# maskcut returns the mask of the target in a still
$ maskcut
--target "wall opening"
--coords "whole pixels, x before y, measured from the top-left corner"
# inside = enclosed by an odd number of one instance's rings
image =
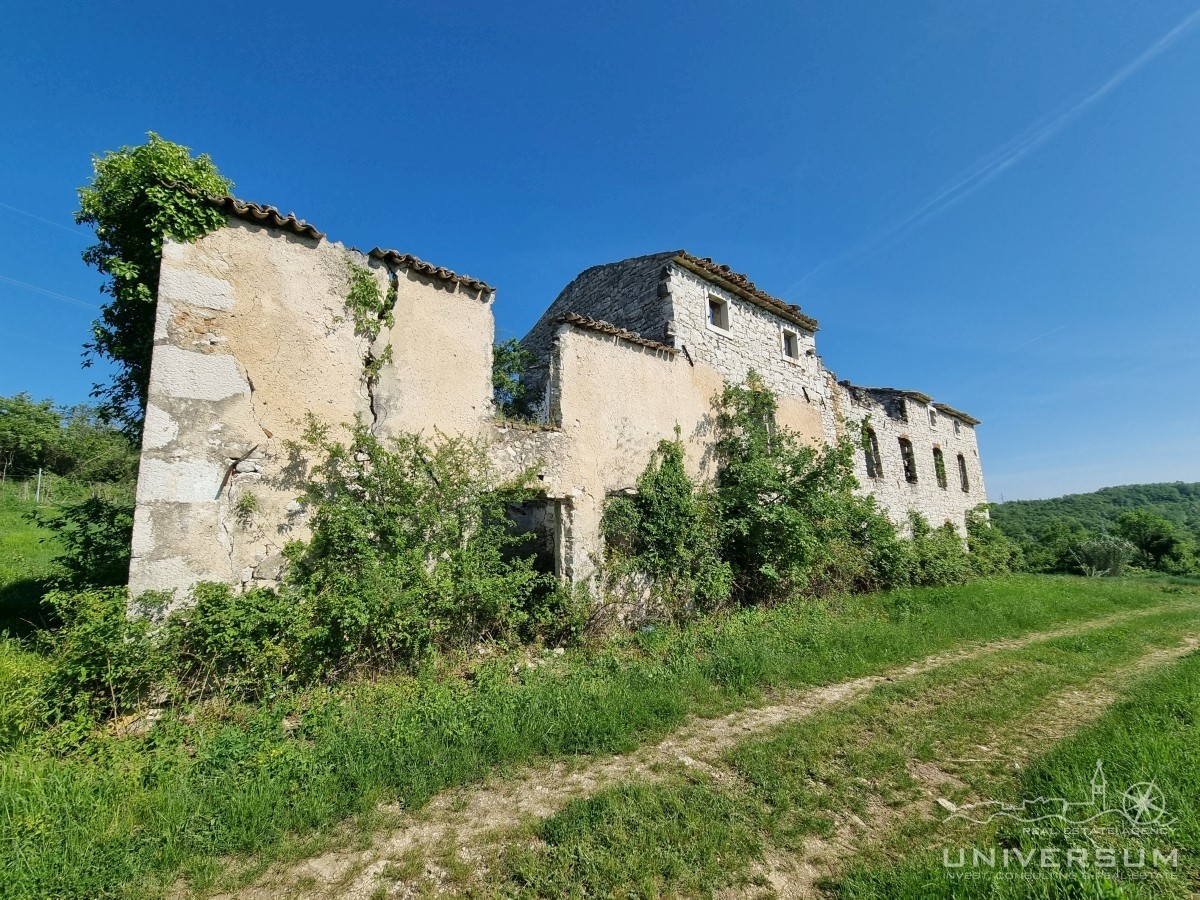
[[[707,323],[710,327],[728,332],[730,323],[729,304],[726,300],[710,295],[708,301]]]
[[[507,512],[513,534],[528,535],[527,541],[507,550],[512,556],[527,557],[531,552],[534,556],[534,567],[536,571],[562,577],[561,549],[562,527],[561,501],[548,498],[535,498],[519,504],[509,505]]]
[[[866,427],[863,433],[863,447],[867,476],[873,479],[882,477],[882,470],[880,453],[876,435],[873,429]]]
[[[912,442],[906,438],[899,438],[899,443],[901,454],[905,478],[907,482],[914,484],[918,482],[918,478],[914,452]]]
[[[953,419],[953,424],[954,434],[959,436],[961,429],[961,424],[957,419]]]
[[[796,362],[800,357],[798,336],[795,332],[785,328],[781,330],[782,336],[782,352],[785,358]]]
[[[931,408],[928,410],[929,420],[931,428],[937,428],[937,413],[935,409]]]
[[[942,489],[947,489],[948,481],[943,452],[939,447],[933,447],[933,454],[937,484]]]
[[[960,478],[961,488],[963,492],[970,492],[970,485],[968,476],[966,463],[964,455],[960,453],[957,457]]]

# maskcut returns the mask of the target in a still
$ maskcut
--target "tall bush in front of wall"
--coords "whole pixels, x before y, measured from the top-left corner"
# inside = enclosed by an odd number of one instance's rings
[[[966,581],[973,573],[961,535],[949,522],[935,528],[918,512],[910,511],[908,515],[911,533],[911,546],[913,554],[912,583],[925,586],[957,584]]]
[[[853,471],[853,445],[846,440],[834,446],[811,447],[776,421],[777,402],[773,394],[752,371],[743,385],[727,385],[716,401],[716,495],[721,549],[733,571],[735,596],[743,603],[772,602],[797,593],[817,593],[878,588],[907,582],[911,558],[891,525],[869,497],[858,496]]]
[[[317,453],[318,459],[301,501],[310,511],[311,540],[285,548],[292,565],[290,590],[295,591],[310,629],[305,638],[308,658],[333,670],[412,663],[434,649],[461,648],[483,639],[502,639],[515,635],[528,619],[530,608],[546,578],[534,569],[533,548],[523,552],[525,536],[514,535],[506,515],[508,508],[533,497],[522,481],[504,482],[494,476],[483,446],[464,438],[443,436],[429,442],[419,435],[403,434],[383,443],[361,421],[352,428],[349,444],[333,439],[328,429],[311,420],[303,442],[293,449]]]
[[[998,528],[993,527],[986,513],[989,506],[982,504],[969,512],[967,516],[968,545],[972,571],[979,575],[997,575],[1025,569],[1025,563],[1021,546]]]
[[[701,492],[685,470],[683,446],[677,434],[675,441],[661,441],[650,462],[638,480],[635,494],[614,496],[607,501],[601,525],[609,573],[616,577],[620,589],[629,590],[632,583],[645,578],[649,599],[646,616],[673,619],[698,611],[720,607],[728,598],[731,590],[731,570],[720,554],[714,497],[708,492]]]

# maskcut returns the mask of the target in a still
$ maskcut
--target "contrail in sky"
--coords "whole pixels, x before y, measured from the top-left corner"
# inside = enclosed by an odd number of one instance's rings
[[[0,274],[0,281],[4,282],[49,296],[70,303],[96,310],[101,310],[101,307],[96,306],[66,295],[22,281],[6,276]]]
[[[6,203],[0,202],[0,206],[7,209],[29,217],[60,229],[85,239],[89,239],[91,235],[76,228],[71,228],[52,220]]]
[[[974,166],[945,185],[912,212],[861,243],[818,264],[785,293],[804,293],[830,271],[878,253],[932,218],[956,204],[1022,160],[1180,39],[1200,20],[1200,9],[1197,9],[1129,63],[1072,106],[1047,120],[1039,122],[979,160]]]

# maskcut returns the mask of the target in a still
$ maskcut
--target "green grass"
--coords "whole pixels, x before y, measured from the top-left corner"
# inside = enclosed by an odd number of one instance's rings
[[[52,559],[59,552],[52,533],[26,520],[24,515],[35,508],[34,502],[22,500],[18,486],[10,483],[0,485],[0,632],[8,631],[15,634],[24,634],[47,623],[46,611],[41,606],[40,599],[45,590],[45,583],[52,570]]]
[[[448,674],[344,686],[254,707],[211,708],[173,713],[146,737],[80,736],[70,727],[20,743],[0,760],[0,895],[30,897],[146,896],[162,890],[180,871],[208,886],[227,868],[223,854],[258,854],[262,860],[295,849],[296,841],[388,800],[415,808],[446,786],[470,782],[497,768],[545,757],[625,751],[680,724],[689,713],[713,715],[759,699],[764,689],[813,685],[854,677],[973,640],[999,638],[1116,612],[1195,600],[1195,589],[1175,585],[1169,595],[1154,585],[1029,577],[991,580],[954,588],[909,590],[819,605],[798,603],[703,621],[681,629],[664,628],[596,649],[583,649],[514,677],[511,661],[478,666],[466,678]],[[285,716],[300,723],[285,731]]]
[[[917,854],[896,864],[852,868],[840,889],[847,898],[1021,898],[1025,897],[1166,898],[1195,896],[1200,878],[1200,653],[1193,653],[1180,662],[1148,678],[1093,725],[1068,738],[1040,758],[1017,783],[995,798],[1013,802],[1040,796],[1078,798],[1090,783],[1096,761],[1103,760],[1110,791],[1141,782],[1153,782],[1163,791],[1167,813],[1173,819],[1166,833],[1138,835],[1090,832],[1087,838],[1051,824],[1043,834],[1032,834],[1012,824],[1001,827],[976,826],[958,833],[954,848],[986,850],[997,847],[1016,848],[1026,855],[1033,849],[1056,848],[1061,862],[1068,847],[1090,846],[1089,838],[1101,847],[1145,853],[1178,851],[1179,868],[1160,866],[1152,879],[1119,879],[1097,869],[1052,872],[1048,879],[998,879],[964,880],[951,877],[939,851]]]
[[[946,760],[965,756],[1036,715],[1047,697],[1127,664],[1156,647],[1178,645],[1179,635],[1200,625],[1200,608],[1192,607],[1088,633],[966,662],[881,687],[854,704],[780,728],[769,737],[745,741],[726,756],[734,778],[709,783],[681,775],[657,786],[623,785],[572,804],[543,823],[538,832],[542,845],[515,842],[502,860],[508,880],[504,891],[531,897],[559,897],[580,889],[583,896],[653,896],[705,894],[730,884],[750,881],[768,846],[789,859],[802,850],[808,837],[833,835],[835,816],[853,812],[878,821],[880,808],[922,799],[921,786],[908,771],[909,760]],[[892,853],[928,845],[938,825],[917,815],[892,841]],[[985,794],[1007,785],[1012,768],[980,766],[967,781]],[[1086,785],[1097,755],[1095,740],[1074,757],[1086,762],[1081,783]],[[913,898],[923,897],[922,872],[905,884]],[[862,896],[901,896],[876,875],[877,892]],[[1065,790],[1049,778],[1036,791]]]

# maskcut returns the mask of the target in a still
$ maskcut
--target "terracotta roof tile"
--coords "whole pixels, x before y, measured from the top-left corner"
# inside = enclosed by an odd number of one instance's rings
[[[312,225],[298,218],[292,212],[285,215],[275,207],[241,200],[237,198],[227,196],[218,198],[210,198],[209,202],[226,212],[226,214],[258,224],[291,232],[295,234],[320,240],[326,236]],[[466,275],[459,275],[448,269],[435,266],[414,256],[396,251],[374,248],[369,256],[399,267],[410,268],[425,276],[447,282],[456,283],[475,291],[494,292],[493,288],[485,282]]]
[[[369,256],[394,266],[411,269],[427,277],[460,284],[472,290],[482,292],[495,292],[493,288],[485,282],[467,275],[459,275],[448,269],[435,266],[412,255],[389,249],[385,250],[377,247],[370,251]]]
[[[310,224],[297,218],[293,213],[283,214],[275,207],[262,205],[227,196],[218,198],[210,198],[210,202],[230,215],[258,224],[289,231],[295,234],[319,240],[326,236]]]
[[[550,320],[555,324],[569,324],[606,335],[610,335],[640,346],[674,355],[679,351],[665,344],[645,338],[633,332],[607,322],[595,319],[573,312],[569,312]]]
[[[681,249],[674,257],[673,261],[706,279],[810,332],[818,331],[818,321],[803,313],[798,305],[790,304],[759,289],[746,275],[734,271],[728,266],[716,263],[710,258],[699,258]]]

